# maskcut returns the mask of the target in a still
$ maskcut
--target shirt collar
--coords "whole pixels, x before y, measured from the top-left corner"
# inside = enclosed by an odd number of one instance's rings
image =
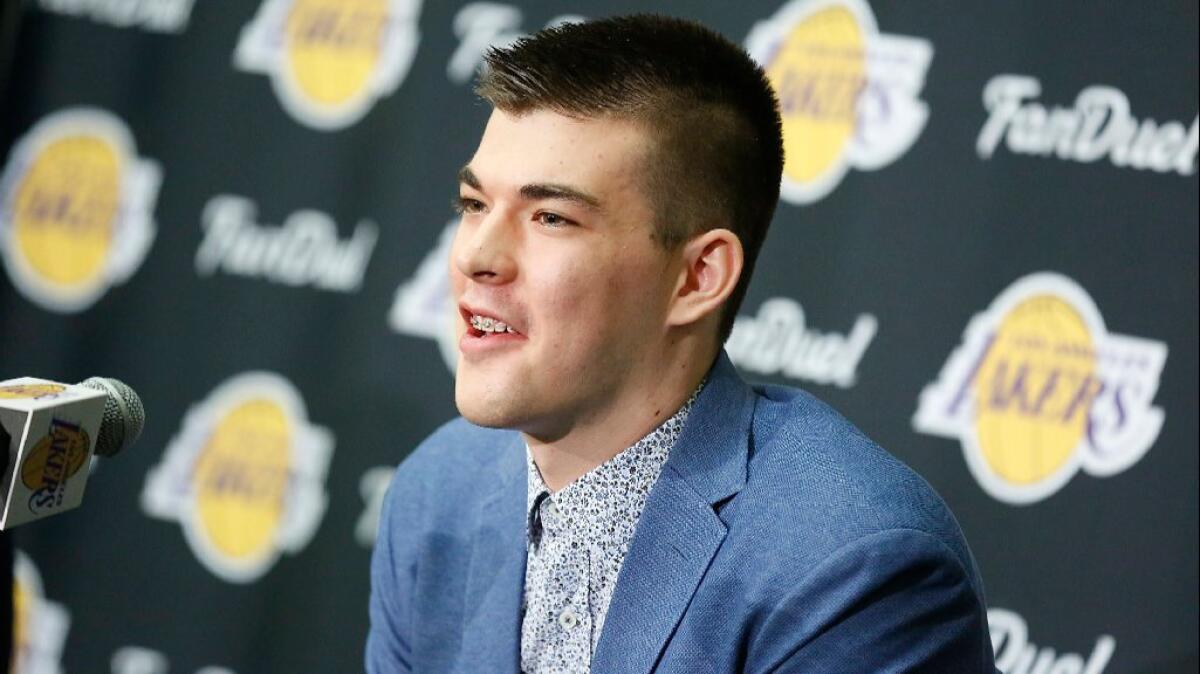
[[[698,395],[705,385],[705,379],[683,405],[668,419],[634,444],[551,495],[533,459],[531,450],[526,443],[527,485],[526,535],[530,540],[536,535],[535,524],[539,519],[537,511],[543,500],[549,499],[555,506],[558,518],[568,530],[594,529],[602,532],[610,529],[609,524],[619,519],[636,520],[640,515],[650,489],[656,481],[682,429]]]

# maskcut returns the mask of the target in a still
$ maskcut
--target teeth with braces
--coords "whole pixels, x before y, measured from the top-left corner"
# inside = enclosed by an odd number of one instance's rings
[[[515,333],[512,327],[501,321],[488,317],[472,315],[469,320],[471,327],[482,332],[489,333]]]

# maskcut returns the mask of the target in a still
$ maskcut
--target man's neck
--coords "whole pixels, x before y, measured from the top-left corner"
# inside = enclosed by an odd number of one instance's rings
[[[629,390],[600,413],[577,425],[564,435],[549,441],[522,433],[544,482],[550,492],[556,492],[634,444],[660,426],[678,411],[700,384],[712,362],[712,358],[687,360],[655,369],[652,379],[657,386]]]

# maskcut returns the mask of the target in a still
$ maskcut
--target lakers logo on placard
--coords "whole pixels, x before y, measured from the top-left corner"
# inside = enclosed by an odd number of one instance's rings
[[[1141,458],[1157,438],[1164,412],[1152,404],[1168,349],[1160,342],[1109,333],[1089,294],[1071,280],[1058,274],[1037,273],[1018,280],[996,299],[991,308],[972,319],[961,344],[951,356],[938,379],[923,391],[913,424],[918,431],[960,439],[969,466],[981,485],[994,497],[1014,504],[1037,501],[1057,491],[1081,468],[1093,475],[1108,476],[1125,469]]]
[[[420,0],[266,0],[253,20],[244,29],[234,57],[235,66],[245,71],[262,73],[271,76],[277,94],[288,112],[303,123],[319,129],[336,129],[348,126],[359,120],[377,99],[395,92],[409,70],[419,39],[417,24]]]
[[[44,594],[41,576],[33,562],[23,552],[16,550],[13,561],[13,628],[12,654],[10,670],[14,674],[50,674],[60,672],[63,647],[70,623],[69,614],[62,605],[48,600]]]
[[[189,412],[182,429],[166,450],[162,464],[150,471],[143,497],[144,508],[153,516],[179,520],[197,556],[216,574],[233,582],[248,582],[259,577],[274,564],[281,552],[297,552],[305,546],[317,527],[327,504],[324,481],[334,442],[329,431],[309,424],[303,402],[293,386],[277,375],[262,372],[239,375],[219,387],[207,400]]]
[[[0,386],[0,399],[39,399],[52,398],[66,391],[66,386],[61,384],[18,384],[14,385]]]
[[[928,40],[878,33],[871,9],[863,0],[792,0],[769,19],[757,24],[746,39],[747,50],[763,67],[778,96],[783,124],[785,159],[781,196],[792,203],[802,204],[817,201],[834,189],[849,169],[874,170],[890,164],[910,147],[925,125],[929,113],[926,104],[918,98],[933,51]]]
[[[77,473],[89,456],[90,440],[86,431],[78,425],[58,419],[52,419],[48,433],[35,444],[22,463],[20,470],[22,483],[32,492],[29,498],[28,509],[35,514],[61,506],[68,481]]]
[[[46,116],[16,144],[0,180],[0,250],[13,283],[32,300],[49,309],[70,313],[88,308],[112,286],[126,281],[141,263],[154,236],[152,212],[160,181],[160,171],[154,162],[139,158],[130,133],[121,121],[107,112],[89,108],[75,108]]]

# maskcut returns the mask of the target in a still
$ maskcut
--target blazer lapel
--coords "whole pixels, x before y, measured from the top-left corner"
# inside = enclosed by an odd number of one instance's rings
[[[657,483],[653,487],[623,563],[592,663],[592,672],[651,673],[726,534],[726,528],[712,506],[738,492],[745,484],[749,434],[755,398],[723,353],[718,358]]]
[[[474,545],[466,581],[464,621],[461,648],[455,671],[465,674],[492,672],[499,674],[517,674],[519,669],[520,611],[523,593],[526,556],[525,510],[526,497],[524,447],[516,433],[512,442],[496,450],[501,453],[496,466],[498,488],[481,501],[474,515],[476,522],[473,532]]]

